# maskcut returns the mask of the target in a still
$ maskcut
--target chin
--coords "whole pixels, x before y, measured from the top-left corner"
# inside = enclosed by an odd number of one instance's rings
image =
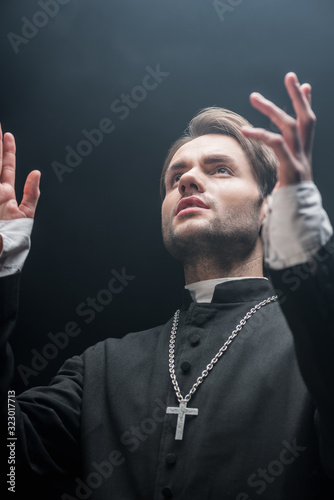
[[[201,221],[197,221],[193,220],[188,223],[183,225],[179,225],[173,228],[173,236],[172,234],[173,239],[186,239],[188,240],[192,238],[196,238],[200,236],[205,237],[210,231],[210,227],[207,223],[205,224]]]
[[[205,245],[205,241],[210,239],[209,235],[210,231],[208,224],[198,224],[198,220],[197,223],[193,223],[172,228],[168,231],[163,233],[163,239],[165,247],[170,254],[176,259],[182,261],[184,260],[184,256],[194,252],[201,253],[200,250]]]
[[[188,228],[203,227],[209,227],[211,222],[207,219],[194,214],[190,214],[188,215],[182,216],[178,219],[179,218],[174,218],[172,226],[174,231],[179,230],[187,230]]]

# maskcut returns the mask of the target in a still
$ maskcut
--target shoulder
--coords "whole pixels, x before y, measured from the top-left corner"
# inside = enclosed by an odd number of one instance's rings
[[[270,271],[270,277],[273,284],[280,299],[280,304],[285,315],[293,331],[295,330],[294,326],[299,325],[303,325],[306,329],[319,330],[319,328],[332,329],[334,326],[334,238],[332,237],[308,262],[278,271]]]
[[[167,324],[161,325],[142,331],[134,332],[130,332],[120,339],[116,338],[111,338],[101,341],[85,350],[82,356],[83,360],[86,361],[93,358],[102,358],[106,356],[113,356],[114,358],[120,355],[129,356],[133,353],[137,355],[141,352],[146,352],[151,351],[158,344],[162,334],[167,326],[169,329],[169,321]]]

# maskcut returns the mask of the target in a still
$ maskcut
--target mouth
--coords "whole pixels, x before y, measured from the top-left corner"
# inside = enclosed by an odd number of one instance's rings
[[[195,213],[200,211],[204,209],[209,209],[209,207],[203,202],[198,198],[194,196],[193,196],[181,199],[177,206],[176,215],[177,216],[182,214],[183,215],[190,213]]]

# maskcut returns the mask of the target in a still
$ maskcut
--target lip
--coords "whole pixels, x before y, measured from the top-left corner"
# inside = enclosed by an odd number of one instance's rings
[[[194,196],[190,196],[192,197],[187,197],[180,200],[178,204],[176,212],[176,217],[181,212],[186,213],[190,213],[198,211],[198,209],[209,209],[209,207],[202,201],[198,198]]]

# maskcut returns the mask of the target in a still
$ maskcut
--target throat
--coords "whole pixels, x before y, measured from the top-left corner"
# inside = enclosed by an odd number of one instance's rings
[[[225,258],[223,262],[217,262],[217,259],[214,260],[206,258],[199,259],[198,261],[194,262],[189,261],[184,263],[184,267],[185,281],[186,285],[202,281],[224,278],[262,277],[263,277],[263,270],[262,253],[260,256],[251,258],[245,262],[227,262]]]

